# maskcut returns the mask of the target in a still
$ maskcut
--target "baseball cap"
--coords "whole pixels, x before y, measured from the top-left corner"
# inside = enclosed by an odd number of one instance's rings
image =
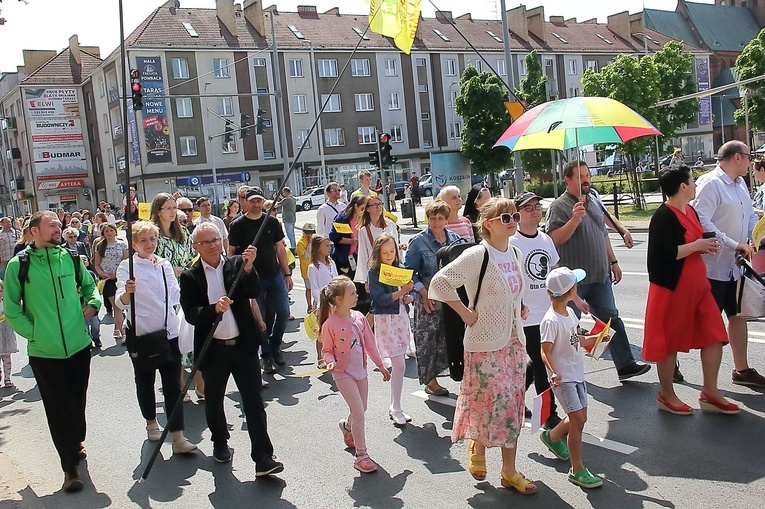
[[[301,228],[304,232],[315,232],[316,230],[316,225],[310,221],[306,221]]]
[[[546,286],[548,291],[555,297],[560,297],[570,290],[574,285],[584,280],[586,276],[586,272],[581,269],[574,269],[572,270],[566,267],[558,267],[549,272],[546,278]]]
[[[256,186],[251,186],[248,190],[246,194],[246,200],[249,200],[254,198],[258,198],[264,200],[265,200],[264,194],[261,188]]]
[[[541,202],[543,198],[530,191],[526,191],[517,195],[514,200],[514,203],[517,209],[523,206],[533,199],[537,199]]]

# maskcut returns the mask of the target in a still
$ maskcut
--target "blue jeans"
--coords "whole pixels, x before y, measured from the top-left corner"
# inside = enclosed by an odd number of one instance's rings
[[[617,369],[621,369],[635,363],[625,329],[616,306],[611,282],[609,278],[605,283],[583,284],[578,285],[577,290],[578,295],[589,304],[591,313],[606,323],[611,319],[611,327],[613,333],[608,350]],[[582,315],[571,301],[568,305],[573,308],[578,318]]]
[[[97,313],[86,322],[90,337],[94,342],[100,340],[100,321]]]
[[[277,272],[274,276],[260,276],[261,295],[257,300],[262,315],[265,320],[266,314],[266,308],[265,299],[267,296],[269,308],[275,313],[274,326],[262,333],[262,355],[264,359],[272,358],[274,352],[279,350],[289,317],[290,311],[288,294],[284,277],[281,272]]]
[[[295,249],[296,247],[296,242],[294,230],[295,224],[293,223],[287,223],[283,223],[286,235],[290,242],[290,248]]]

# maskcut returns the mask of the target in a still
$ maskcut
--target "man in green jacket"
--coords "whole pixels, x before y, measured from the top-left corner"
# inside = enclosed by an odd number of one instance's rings
[[[22,306],[22,286],[19,280],[20,261],[18,255],[9,261],[6,271],[4,301],[6,318],[13,330],[28,340],[29,364],[34,374],[45,410],[52,439],[58,452],[65,475],[63,489],[68,492],[79,491],[83,486],[76,467],[86,454],[83,444],[86,430],[85,411],[87,390],[90,368],[90,350],[91,340],[86,328],[86,321],[97,313],[102,303],[94,281],[78,258],[76,262],[81,264],[79,271],[75,271],[75,260],[61,245],[61,223],[54,212],[43,211],[33,214],[28,225],[34,242],[26,249],[29,258],[28,277],[24,285]],[[81,303],[81,298],[87,302],[84,307]]]

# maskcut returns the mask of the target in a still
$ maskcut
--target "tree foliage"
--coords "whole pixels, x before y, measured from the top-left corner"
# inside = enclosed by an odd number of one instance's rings
[[[525,56],[526,77],[520,83],[520,88],[515,90],[515,94],[517,98],[525,103],[527,108],[530,109],[547,101],[546,85],[548,80],[548,76],[544,74],[540,58],[535,49]],[[525,150],[520,152],[523,169],[531,174],[537,174],[542,172],[545,168],[549,168],[551,161],[550,150]]]
[[[736,71],[738,80],[753,78],[765,74],[765,29],[763,29],[756,38],[750,41],[736,60]],[[751,127],[760,130],[765,129],[765,79],[742,86],[747,90],[754,93],[748,96],[749,121]],[[745,111],[741,108],[735,111],[734,118],[738,124],[743,124],[745,120]]]
[[[492,146],[510,125],[510,118],[503,104],[507,99],[507,93],[500,78],[487,72],[480,73],[471,65],[467,65],[460,78],[460,93],[455,100],[455,111],[463,120],[464,124],[461,134],[461,152],[472,161],[477,172],[484,174],[502,171],[512,164],[507,150],[493,150]]]

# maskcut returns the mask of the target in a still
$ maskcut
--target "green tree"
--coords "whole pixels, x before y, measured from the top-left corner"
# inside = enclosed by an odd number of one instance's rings
[[[763,29],[756,38],[750,41],[736,60],[736,72],[738,80],[753,78],[765,74],[765,29]],[[747,90],[754,93],[747,98],[750,127],[760,130],[765,129],[765,79],[742,86]],[[743,124],[745,120],[745,111],[741,108],[735,111],[734,118],[738,124]]]
[[[468,65],[460,77],[460,93],[455,100],[455,111],[463,120],[464,124],[461,134],[461,152],[473,162],[476,172],[486,174],[501,171],[511,165],[511,158],[506,150],[493,150],[492,146],[509,126],[510,118],[504,106],[508,96],[502,82],[496,75],[485,72],[479,74],[475,67]]]
[[[516,97],[521,101],[523,101],[528,109],[532,108],[547,101],[546,85],[549,78],[543,72],[540,58],[535,49],[524,58],[527,73],[525,78],[520,83],[520,88],[515,90]],[[524,150],[520,152],[523,169],[533,175],[538,174],[550,167],[551,159],[550,150]]]
[[[655,65],[659,79],[654,85],[658,88],[661,100],[684,96],[697,91],[697,85],[691,77],[694,71],[694,55],[683,51],[683,42],[669,41],[661,50],[650,56]],[[651,118],[647,117],[663,134],[663,139],[667,141],[676,137],[685,125],[694,121],[699,110],[699,99],[690,99],[670,105],[654,106]]]

